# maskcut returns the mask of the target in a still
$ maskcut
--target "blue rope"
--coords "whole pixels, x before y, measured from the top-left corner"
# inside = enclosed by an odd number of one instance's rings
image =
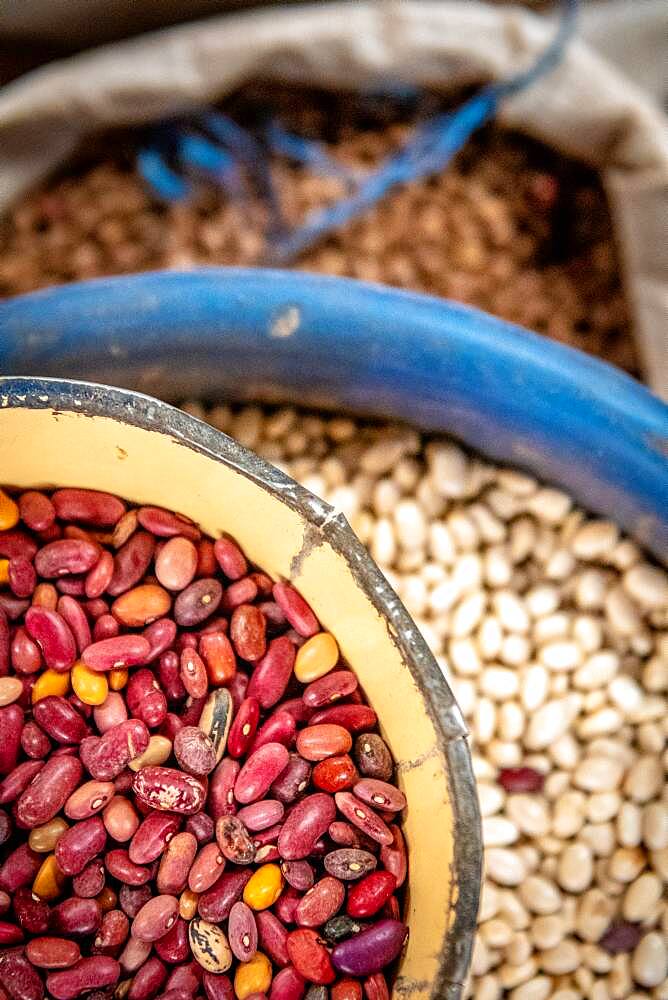
[[[268,263],[288,263],[324,237],[372,208],[395,187],[440,173],[475,132],[495,117],[501,101],[528,87],[557,66],[575,29],[579,0],[562,0],[562,17],[553,41],[531,66],[507,80],[485,86],[452,114],[438,113],[417,126],[406,147],[386,158],[375,171],[361,179],[332,158],[320,143],[289,133],[277,122],[271,122],[265,130],[265,145],[228,117],[214,110],[205,110],[185,127],[167,123],[165,133],[157,132],[152,142],[138,153],[137,163],[140,173],[157,196],[165,200],[183,200],[190,192],[190,184],[179,175],[177,167],[187,175],[200,172],[225,187],[231,198],[243,198],[242,168],[270,213],[267,231]],[[300,226],[290,229],[285,221],[270,170],[268,153],[287,157],[322,174],[339,178],[345,182],[350,192],[324,209],[311,213]],[[398,92],[414,102],[417,94],[414,88],[400,88]],[[192,131],[198,127],[204,135]]]

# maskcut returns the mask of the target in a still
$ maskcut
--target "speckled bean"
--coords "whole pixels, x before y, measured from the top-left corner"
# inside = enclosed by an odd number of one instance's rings
[[[198,720],[198,726],[210,741],[214,749],[216,762],[221,760],[225,752],[232,722],[233,710],[232,697],[229,691],[223,687],[211,693],[205,702]]]
[[[335,877],[344,881],[351,881],[360,879],[376,869],[377,863],[375,856],[368,851],[356,848],[342,848],[325,854],[324,865],[327,872]]]
[[[174,739],[173,749],[177,762],[182,770],[199,777],[208,775],[216,766],[216,751],[212,742],[203,730],[196,726],[186,726],[179,730]]]
[[[0,965],[0,985],[12,1000],[42,1000],[44,993],[44,987],[41,979],[37,972],[21,952],[14,951],[4,955]]]
[[[149,731],[144,723],[137,719],[130,719],[108,730],[101,737],[89,737],[83,740],[80,747],[81,759],[87,769],[96,780],[106,781],[114,779],[127,767],[128,763],[141,754],[147,748],[149,741]]]
[[[206,785],[193,775],[185,774],[173,768],[148,766],[137,772],[133,780],[133,790],[140,802],[152,809],[174,812],[184,815],[188,815],[196,812],[203,807],[206,797]]]

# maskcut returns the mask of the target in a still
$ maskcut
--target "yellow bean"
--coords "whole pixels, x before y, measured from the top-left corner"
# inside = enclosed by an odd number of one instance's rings
[[[34,828],[30,831],[28,842],[31,849],[39,853],[47,853],[53,851],[57,841],[62,834],[68,829],[68,825],[64,819],[60,817],[55,817],[43,825]]]
[[[339,657],[339,649],[336,641],[330,633],[320,632],[307,640],[297,653],[294,670],[295,675],[301,683],[307,684],[329,673],[337,664]]]
[[[279,865],[269,863],[256,870],[244,888],[243,899],[248,906],[257,911],[266,909],[274,904],[279,897],[283,889],[284,881]]]
[[[4,585],[8,584],[9,580],[9,575],[8,570],[9,564],[9,560],[3,557],[0,561],[0,585]]]
[[[36,702],[48,696],[63,696],[68,692],[70,681],[70,675],[69,671],[63,672],[58,672],[51,669],[47,669],[39,676],[32,689],[32,703]]]
[[[99,706],[105,701],[109,691],[109,687],[106,675],[92,670],[79,660],[73,667],[71,673],[71,681],[74,692],[81,701],[92,706]]]
[[[119,691],[125,687],[127,683],[129,674],[127,669],[123,668],[118,668],[110,670],[109,674],[109,686],[112,691]]]
[[[65,876],[59,867],[54,854],[51,854],[46,857],[39,870],[33,883],[32,892],[37,896],[44,901],[50,901],[58,898],[61,894],[66,880]]]
[[[272,969],[271,962],[263,953],[258,951],[250,961],[238,965],[234,981],[234,990],[238,1000],[244,1000],[254,994],[264,994],[268,992],[272,978]]]
[[[4,491],[0,489],[0,530],[7,530],[12,528],[19,522],[19,510],[18,506],[12,498],[7,495]]]

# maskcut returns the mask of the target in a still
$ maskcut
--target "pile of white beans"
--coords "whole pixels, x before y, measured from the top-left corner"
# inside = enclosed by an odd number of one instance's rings
[[[483,820],[486,872],[468,995],[478,1000],[668,1000],[668,576],[610,522],[588,516],[563,492],[469,454],[447,438],[428,438],[407,427],[367,424],[345,418],[250,406],[237,410],[188,404],[185,409],[206,419],[279,466],[345,514],[415,618],[454,691],[470,727]],[[545,775],[542,792],[509,794],[497,781],[500,769],[527,766]],[[598,943],[609,927],[617,922],[630,931],[629,944],[615,954]]]

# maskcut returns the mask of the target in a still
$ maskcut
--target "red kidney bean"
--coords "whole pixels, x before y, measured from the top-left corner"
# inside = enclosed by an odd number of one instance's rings
[[[141,886],[148,882],[152,876],[151,868],[133,862],[127,850],[119,848],[108,852],[105,857],[105,865],[107,870],[112,877],[125,884],[132,886]]]
[[[180,676],[180,662],[178,654],[172,650],[168,650],[161,654],[158,666],[158,677],[161,685],[170,703],[180,700],[186,696],[186,691]]]
[[[297,735],[297,750],[301,756],[310,761],[319,761],[328,757],[347,753],[352,748],[352,739],[349,732],[339,725],[327,724],[315,725],[311,724]]]
[[[93,816],[88,819],[76,823],[63,833],[58,840],[55,847],[55,854],[58,865],[65,875],[75,875],[82,871],[86,864],[104,849],[107,833],[102,821],[98,816]]]
[[[125,694],[128,708],[131,714],[145,723],[150,730],[159,727],[165,719],[167,712],[167,700],[159,685],[152,671],[148,669],[142,669],[133,673],[128,682]]]
[[[127,973],[132,973],[138,971],[143,965],[150,955],[152,948],[150,943],[141,941],[133,937],[129,937],[122,952],[119,956],[119,962],[123,970]]]
[[[16,918],[22,930],[31,934],[42,934],[49,928],[50,910],[46,902],[34,896],[31,889],[26,886],[22,886],[16,890],[13,896],[13,907]]]
[[[246,962],[250,960],[257,950],[258,940],[258,931],[253,911],[243,901],[238,901],[231,908],[228,921],[228,939],[230,948],[235,957],[242,962]]]
[[[177,761],[182,770],[200,777],[208,775],[216,766],[216,751],[213,744],[209,738],[198,726],[186,726],[179,730],[174,739],[173,750]]]
[[[66,575],[85,574],[95,566],[101,554],[101,549],[96,543],[79,538],[63,538],[48,543],[38,550],[34,558],[35,568],[40,577],[48,579],[56,578]]]
[[[181,817],[155,811],[149,814],[141,823],[130,843],[129,850],[129,855],[132,861],[137,864],[149,864],[158,858],[163,852],[170,841],[179,829],[181,822]]]
[[[280,743],[289,748],[293,743],[296,733],[296,723],[294,717],[286,712],[276,710],[258,731],[250,749],[250,755],[269,743]]]
[[[246,696],[249,683],[249,677],[243,670],[235,671],[234,677],[226,684],[232,698],[233,708],[234,714],[238,711],[241,704]]]
[[[381,847],[380,856],[381,861],[385,868],[395,876],[398,888],[402,886],[406,878],[407,872],[407,855],[405,842],[400,828],[392,824],[389,828],[392,834],[393,839],[391,845]]]
[[[359,828],[368,836],[382,845],[391,845],[393,841],[393,834],[381,818],[367,805],[350,792],[337,792],[335,796],[336,806],[351,823]]]
[[[280,970],[272,980],[271,989],[269,995],[269,1000],[302,1000],[306,987],[306,980],[301,976],[292,965]]]
[[[344,902],[346,893],[343,883],[334,877],[327,875],[321,879],[302,897],[295,911],[296,922],[299,926],[315,928],[323,925],[339,911]]]
[[[304,703],[311,708],[315,709],[323,707],[350,695],[358,686],[357,677],[349,670],[336,670],[310,683],[303,692]]]
[[[20,887],[33,881],[43,861],[43,856],[32,850],[27,843],[23,843],[14,849],[5,859],[0,868],[0,888],[9,893],[13,893]]]
[[[152,535],[145,531],[136,531],[118,550],[114,558],[114,571],[106,590],[112,597],[116,597],[134,587],[145,575],[152,561],[155,550],[155,541]]]
[[[223,536],[214,542],[213,549],[215,557],[223,573],[231,580],[237,580],[244,576],[248,570],[248,565],[244,555],[236,543],[230,537]]]
[[[255,848],[246,828],[236,816],[223,816],[216,821],[216,840],[225,858],[233,863],[244,866],[253,862],[255,855]]]
[[[37,545],[33,539],[26,533],[20,529],[16,528],[0,532],[0,556],[9,559],[19,556],[23,556],[29,560],[33,560],[37,550]]]
[[[16,766],[4,779],[0,784],[0,804],[4,804],[12,802],[19,797],[32,781],[42,768],[44,766],[44,762],[40,760],[37,761],[31,760],[22,763]]]
[[[198,555],[197,549],[191,540],[181,536],[175,536],[165,543],[155,558],[155,573],[158,580],[164,587],[171,591],[181,591],[191,583],[194,578],[197,569]]]
[[[153,535],[168,538],[179,535],[183,536],[197,542],[201,536],[199,529],[187,518],[182,515],[154,506],[145,506],[137,509],[137,519],[142,526]]]
[[[254,580],[250,577],[244,577],[229,586],[225,592],[224,597],[224,605],[226,610],[231,610],[243,604],[248,604],[256,599],[258,592],[258,587]]]
[[[99,737],[89,737],[83,740],[80,746],[80,756],[86,768],[96,780],[111,781],[120,774],[129,762],[146,750],[149,742],[149,732],[144,723],[137,719],[131,719],[114,726]]]
[[[357,918],[369,918],[378,913],[392,896],[397,886],[397,881],[394,875],[387,871],[375,871],[351,887],[348,894],[347,907],[347,912],[349,916]]]
[[[206,797],[206,786],[202,781],[192,775],[183,773],[173,768],[148,766],[136,773],[133,782],[133,789],[137,798],[150,808],[187,815],[197,812],[203,807]]]
[[[249,868],[236,868],[228,871],[224,871],[212,888],[202,893],[198,901],[198,913],[204,919],[214,923],[219,923],[228,918],[232,905],[242,896],[245,886],[253,874],[253,870]]]
[[[241,769],[237,778],[234,788],[234,793],[237,801],[247,804],[263,797],[288,764],[289,760],[287,748],[280,743],[271,742],[253,752]]]
[[[50,973],[47,977],[47,988],[56,1000],[74,1000],[84,991],[92,989],[115,985],[120,977],[121,968],[117,960],[109,956],[96,956],[92,958],[83,958],[74,966],[70,969]]]
[[[57,606],[57,612],[61,615],[68,625],[74,636],[77,646],[80,655],[91,642],[91,632],[85,612],[77,600],[70,596],[64,595],[59,598]]]
[[[381,737],[376,734],[365,732],[358,736],[355,742],[354,757],[360,772],[363,776],[386,781],[391,778],[394,770],[392,758],[389,749]]]
[[[128,918],[133,919],[139,911],[152,896],[152,889],[146,884],[142,886],[131,886],[127,884],[121,884],[119,891],[118,902],[123,912]]]
[[[0,677],[7,676],[9,669],[11,646],[11,635],[7,613],[0,606]]]
[[[281,863],[281,870],[287,883],[291,886],[299,891],[306,891],[314,886],[315,878],[314,868],[306,861],[301,861],[285,861]]]
[[[179,716],[181,724],[181,728],[187,725],[196,725],[201,716],[206,700],[205,698],[195,699],[188,697],[186,703]]]
[[[99,895],[105,887],[105,869],[99,858],[95,858],[88,863],[79,874],[74,877],[72,885],[75,895],[84,898],[93,898]]]
[[[174,992],[179,991],[184,995],[193,996],[197,991],[203,975],[203,969],[196,961],[192,960],[190,962],[179,965],[171,971],[166,984],[166,990]]]
[[[56,612],[40,607],[30,607],[25,614],[25,628],[28,634],[37,644],[41,649],[47,668],[62,672],[70,669],[75,662],[77,651],[75,639],[69,627],[61,615]]]
[[[378,809],[392,813],[401,811],[406,807],[407,801],[405,795],[395,786],[383,781],[375,779],[365,778],[355,784],[354,793],[358,798]]]
[[[133,921],[131,929],[132,936],[146,942],[152,942],[158,940],[171,929],[178,918],[178,899],[173,895],[161,894],[148,901],[141,909]]]
[[[204,662],[195,649],[184,648],[180,656],[180,679],[187,693],[194,698],[200,698],[206,695],[208,690],[208,676]]]
[[[311,717],[310,721],[312,725],[329,724],[338,725],[352,733],[358,733],[377,724],[377,714],[369,706],[357,704],[340,704],[319,710]]]
[[[367,976],[378,972],[397,958],[408,936],[408,928],[401,921],[381,920],[362,931],[357,935],[336,945],[332,952],[331,960],[337,970],[346,974],[358,976]]]
[[[289,804],[295,801],[308,786],[312,771],[311,765],[297,754],[291,753],[287,765],[279,777],[275,780],[270,789],[270,793],[277,799],[285,804]]]
[[[44,996],[44,986],[40,977],[24,955],[19,952],[9,952],[3,956],[0,962],[0,985],[5,989],[11,1000],[41,1000]]]
[[[87,935],[97,930],[100,926],[102,919],[101,907],[96,899],[84,898],[74,896],[59,903],[52,911],[52,925],[54,929],[64,934]]]
[[[205,892],[215,884],[225,868],[225,858],[217,843],[208,843],[200,849],[191,866],[188,876],[188,887],[194,892],[198,894]]]
[[[282,968],[287,967],[290,961],[287,950],[288,930],[277,916],[270,910],[263,910],[255,914],[256,923],[261,950],[266,953],[273,963]]]
[[[77,758],[68,756],[52,756],[22,794],[18,801],[17,808],[18,819],[29,829],[44,824],[54,817],[62,808],[72,792],[77,787],[83,773],[81,762]]]
[[[66,699],[60,696],[51,695],[43,698],[36,702],[33,707],[33,715],[35,720],[48,735],[57,742],[63,744],[79,744],[89,731],[85,721]]]
[[[186,921],[179,917],[174,925],[160,940],[155,942],[155,949],[162,960],[172,965],[186,960],[190,954],[190,946],[188,942],[188,925]]]
[[[280,822],[285,810],[283,805],[279,800],[263,799],[245,807],[237,812],[237,817],[245,826],[249,830],[253,832],[265,830]]]
[[[197,852],[197,841],[193,834],[184,831],[174,836],[168,845],[161,859],[156,881],[158,892],[165,894],[178,894],[186,887],[189,873]]]
[[[42,492],[30,490],[21,494],[18,500],[20,518],[28,528],[36,532],[48,530],[53,524],[56,518],[56,510],[50,498]]]
[[[24,934],[20,927],[5,921],[0,921],[0,945],[15,945],[24,941]]]
[[[105,613],[95,621],[92,636],[94,643],[99,643],[105,640],[112,639],[118,636],[120,632],[120,626],[116,619],[110,614]]]
[[[345,979],[339,981],[332,986],[331,993],[331,1000],[362,1000],[363,994],[361,985],[358,980],[350,979]]]
[[[82,655],[83,662],[93,670],[105,672],[109,670],[130,667],[145,663],[150,653],[150,645],[147,639],[139,635],[124,634],[96,641],[85,649]],[[99,619],[96,623],[97,627],[103,619]]]
[[[116,956],[128,938],[130,926],[127,915],[120,909],[111,909],[103,914],[100,927],[95,939],[94,948],[97,954],[110,954]]]
[[[120,692],[110,691],[105,700],[101,705],[93,707],[93,717],[98,730],[103,735],[109,730],[127,721],[128,715],[125,702]]]
[[[314,768],[312,774],[313,785],[324,791],[332,793],[348,789],[352,787],[358,777],[357,770],[350,756],[346,754],[329,758],[319,762]]]
[[[363,984],[364,990],[364,995],[367,1000],[390,1000],[390,995],[384,975],[379,972],[365,979]]]
[[[223,974],[215,974],[205,971],[202,980],[207,1000],[236,1000],[236,996],[231,982],[228,976]]]
[[[280,607],[288,621],[298,634],[306,638],[316,634],[320,629],[319,623],[310,607],[301,595],[288,582],[278,582],[273,585],[272,592],[275,601]]]
[[[377,860],[373,854],[368,851],[356,848],[341,848],[325,854],[324,863],[326,871],[335,877],[344,881],[351,881],[360,879],[376,869],[377,865]]]
[[[278,850],[284,860],[300,860],[306,858],[312,851],[317,840],[325,833],[337,814],[333,798],[323,793],[316,793],[307,797],[293,806],[283,825],[278,841]]]
[[[171,647],[175,641],[177,636],[177,628],[175,623],[169,618],[160,618],[150,624],[144,629],[143,636],[149,643],[150,649],[146,662],[150,663],[154,661]]]
[[[177,625],[184,627],[196,626],[212,615],[220,605],[223,595],[223,589],[221,583],[214,578],[202,578],[195,581],[179,593],[174,603],[173,612]]]
[[[529,767],[510,767],[500,769],[497,780],[508,793],[528,793],[541,791],[545,780],[545,775],[533,768]]]
[[[278,703],[284,694],[292,674],[296,653],[293,643],[283,635],[271,640],[265,655],[259,660],[251,678],[248,690],[248,696],[257,698],[262,708],[268,708]]]
[[[187,818],[185,825],[185,829],[196,837],[198,844],[206,844],[214,839],[215,831],[215,825],[213,820],[209,814],[205,812],[200,812]]]
[[[95,599],[101,597],[107,589],[113,577],[115,565],[112,553],[107,550],[103,550],[97,563],[88,573],[85,578],[84,585],[84,590],[85,596],[89,599]]]
[[[8,593],[1,593],[0,598],[0,665],[1,669],[0,674],[4,676],[7,672],[7,660],[9,637],[8,622],[16,620],[22,616],[31,604],[27,599],[19,599]],[[35,594],[33,594],[33,603],[35,600]]]
[[[234,609],[230,622],[230,638],[237,654],[241,658],[248,661],[258,661],[263,657],[266,649],[266,623],[261,611],[252,604],[242,604]]]
[[[134,977],[128,993],[128,1000],[152,1000],[159,993],[167,978],[167,969],[161,960],[156,956],[151,956]]]
[[[335,980],[336,975],[327,950],[322,943],[317,933],[310,929],[304,928],[292,932],[288,935],[287,944],[287,949],[290,960],[298,973],[309,982],[324,985],[331,984]]]
[[[247,697],[240,705],[230,729],[227,744],[227,751],[233,758],[239,758],[246,754],[255,736],[260,714],[260,706],[258,700],[254,697]]]
[[[50,936],[35,937],[26,944],[25,953],[31,964],[39,968],[50,969],[59,969],[71,967],[80,959],[80,947],[76,942],[62,938]]]
[[[214,686],[230,684],[235,678],[237,671],[236,655],[230,640],[223,631],[218,630],[214,632],[202,634],[199,640],[199,652],[205,663],[210,684]]]
[[[83,597],[85,594],[85,580],[84,576],[63,576],[57,580],[55,585],[58,592],[63,595],[68,595],[74,597]]]
[[[42,667],[42,657],[40,648],[28,635],[24,628],[20,627],[14,632],[11,642],[11,663],[14,670],[17,674],[34,674]]]
[[[87,523],[99,527],[113,527],[125,513],[125,504],[117,497],[111,494],[99,491],[76,488],[62,488],[53,493],[51,499],[58,517],[62,520]]]
[[[8,568],[8,581],[11,588],[16,597],[21,598],[31,597],[37,583],[37,578],[34,566],[31,562],[24,557],[19,556],[9,560]]]

